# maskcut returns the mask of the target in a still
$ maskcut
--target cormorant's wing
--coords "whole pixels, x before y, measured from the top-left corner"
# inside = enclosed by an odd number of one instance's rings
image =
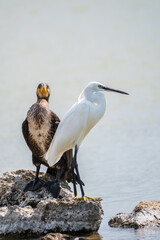
[[[25,140],[28,146],[31,150],[32,152],[31,145],[29,139],[29,133],[28,124],[27,117],[22,124],[22,132]]]
[[[51,113],[51,130],[53,137],[57,129],[60,122],[60,120],[58,116],[52,111],[51,111],[50,115]]]
[[[40,152],[39,154],[39,148],[36,143],[31,137],[29,133],[28,123],[27,118],[26,118],[22,124],[22,132],[25,140],[33,155],[35,156],[39,156]]]

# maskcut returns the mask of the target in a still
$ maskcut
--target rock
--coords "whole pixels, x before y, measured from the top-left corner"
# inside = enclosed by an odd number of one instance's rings
[[[48,234],[41,239],[42,240],[86,240],[89,238],[79,237],[75,237],[64,234],[58,233],[50,233]]]
[[[79,236],[80,237],[72,236],[68,235],[59,233],[48,233],[47,235],[41,238],[41,240],[92,240],[90,239],[95,240],[100,240],[102,239],[100,235],[97,233],[96,233],[89,235],[91,234],[88,235],[87,233],[87,237]]]
[[[40,239],[43,240],[90,240],[88,239],[97,240],[101,240],[101,239],[100,235],[96,233],[87,237],[77,237],[64,234],[58,233],[50,233],[45,236]]]
[[[69,186],[66,182],[61,182],[61,189],[59,198],[55,199],[49,194],[45,188],[32,192],[23,192],[22,189],[29,180],[33,179],[35,175],[34,171],[19,170],[14,172],[7,172],[0,176],[0,235],[26,235],[38,236],[43,235],[49,232],[66,232],[70,233],[91,232],[96,231],[99,229],[103,214],[101,203],[95,200],[77,200],[74,198]],[[53,180],[50,176],[44,173],[40,173],[39,177],[43,180]]]
[[[48,234],[41,239],[42,240],[72,240],[73,238],[68,235],[59,233],[50,233]]]
[[[142,201],[136,206],[132,212],[133,213],[120,213],[111,218],[108,224],[112,227],[134,228],[137,229],[137,228],[150,227],[160,227],[160,201],[150,201],[150,202],[143,200],[145,201]]]

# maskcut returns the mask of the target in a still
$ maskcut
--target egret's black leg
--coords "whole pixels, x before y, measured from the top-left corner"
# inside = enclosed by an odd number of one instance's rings
[[[83,183],[80,178],[79,169],[78,171],[77,156],[78,148],[76,144],[75,148],[75,152],[74,157],[72,163],[72,168],[75,169],[77,176],[78,183],[79,183],[82,195],[82,197],[80,198],[76,198],[79,199],[84,199],[85,202],[86,200],[87,199],[94,199],[98,201],[100,201],[103,199],[99,198],[94,198],[86,196],[85,196],[82,184],[83,184]],[[73,172],[74,174],[74,171]]]
[[[76,181],[75,177],[74,168],[72,165],[71,163],[71,168],[73,180],[74,196],[77,197],[77,192],[76,185]]]
[[[45,186],[47,190],[51,193],[54,198],[58,198],[60,191],[61,187],[60,186],[60,180],[61,176],[63,173],[63,169],[61,170],[57,170],[56,177],[55,181],[50,181],[46,182],[44,186]]]
[[[84,193],[83,186],[82,188],[82,183],[80,177],[78,167],[78,163],[75,168],[77,175],[78,181],[80,186],[82,197],[83,198],[85,194]]]
[[[39,174],[40,169],[40,165],[36,167],[36,174],[35,179],[32,180],[27,183],[23,190],[25,192],[30,191],[34,191],[39,189],[44,185],[44,181],[40,180],[38,176]]]
[[[75,169],[77,175],[77,179],[80,186],[82,197],[83,199],[84,195],[84,191],[82,186],[82,182],[80,178],[78,167],[77,160],[78,147],[76,144],[75,149],[75,151],[74,158],[73,158],[71,166],[73,170],[73,180],[74,190],[75,192],[75,188],[76,188],[74,180],[75,180],[74,169]],[[77,196],[77,192],[76,190],[76,194]]]

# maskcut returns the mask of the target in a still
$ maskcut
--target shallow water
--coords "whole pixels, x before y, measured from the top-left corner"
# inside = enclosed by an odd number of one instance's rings
[[[21,131],[21,124],[25,117],[28,109],[36,100],[35,93],[37,84],[44,81],[49,83],[52,93],[50,100],[50,107],[62,118],[67,109],[73,104],[86,84],[91,81],[99,81],[111,87],[130,92],[129,96],[112,93],[106,94],[107,100],[107,110],[103,118],[85,139],[80,148],[78,159],[81,176],[86,185],[85,190],[86,194],[92,196],[99,196],[103,198],[104,219],[98,232],[103,239],[160,239],[160,231],[156,229],[113,229],[108,226],[108,221],[110,217],[119,212],[130,212],[142,200],[159,200],[160,180],[159,176],[160,170],[159,158],[160,152],[160,103],[159,99],[160,77],[160,70],[159,66],[160,58],[159,38],[160,34],[160,1],[139,0],[105,1],[101,0],[61,1],[56,0],[22,1],[18,0],[12,1],[0,0],[1,27],[0,50],[0,70],[1,74],[0,97],[0,145],[1,153],[0,158],[1,164],[0,173],[22,168],[27,169],[34,169],[31,162],[31,155],[23,139]]]

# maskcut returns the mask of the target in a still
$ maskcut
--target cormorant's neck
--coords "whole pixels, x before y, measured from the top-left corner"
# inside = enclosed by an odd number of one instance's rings
[[[44,101],[48,103],[49,103],[49,98],[38,98],[37,96],[37,103],[44,102]]]

